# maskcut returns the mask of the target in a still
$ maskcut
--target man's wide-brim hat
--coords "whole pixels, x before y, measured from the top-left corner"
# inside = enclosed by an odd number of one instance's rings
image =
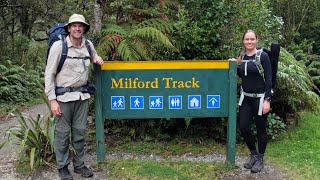
[[[88,32],[90,28],[90,26],[85,20],[84,16],[79,14],[74,14],[71,16],[70,17],[68,22],[64,27],[67,33],[68,31],[68,26],[73,23],[82,23],[86,26],[85,31],[84,33]]]

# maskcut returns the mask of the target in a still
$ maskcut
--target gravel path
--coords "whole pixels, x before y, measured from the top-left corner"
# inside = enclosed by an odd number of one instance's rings
[[[16,161],[16,153],[18,146],[9,144],[11,145],[6,146],[0,150],[0,180],[26,180],[24,179],[33,180],[53,180],[60,179],[56,170],[48,167],[41,169],[28,178],[22,176],[15,172],[14,162]],[[286,179],[284,174],[276,168],[267,162],[262,172],[253,174],[249,172],[251,171],[243,168],[242,165],[245,161],[245,157],[236,157],[236,165],[240,167],[230,174],[224,176],[219,179],[224,180],[251,180],[255,179],[270,180],[281,180]],[[203,162],[222,161],[222,163],[226,159],[225,155],[220,154],[216,153],[202,155],[186,154],[182,156],[165,157],[170,159],[178,161],[182,160]],[[125,153],[119,153],[117,154],[107,154],[106,157],[107,160],[127,159],[145,159],[164,160],[164,158],[156,155],[137,155]],[[39,113],[42,117],[48,114],[48,109],[45,104],[39,104],[24,110],[24,114],[29,116],[36,117]],[[10,118],[0,119],[0,132],[5,132],[8,128],[12,127],[16,127],[18,123],[14,116]],[[94,177],[88,179],[99,180],[105,180],[108,173],[106,169],[93,169],[94,173]],[[96,165],[96,153],[90,153],[92,154],[86,153],[86,163],[90,166]],[[75,180],[79,180],[86,179],[72,172],[73,169],[72,164],[69,168]],[[3,142],[3,137],[0,137],[0,143]]]

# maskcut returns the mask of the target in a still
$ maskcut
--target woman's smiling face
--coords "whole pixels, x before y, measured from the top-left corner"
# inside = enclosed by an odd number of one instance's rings
[[[256,49],[257,45],[257,40],[258,42],[255,32],[251,31],[248,32],[246,32],[243,38],[243,44],[245,48],[246,51],[250,51],[254,49]]]

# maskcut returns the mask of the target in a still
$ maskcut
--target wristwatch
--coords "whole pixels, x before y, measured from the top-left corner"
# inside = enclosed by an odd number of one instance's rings
[[[265,97],[265,100],[269,101],[270,103],[271,101],[271,97]]]

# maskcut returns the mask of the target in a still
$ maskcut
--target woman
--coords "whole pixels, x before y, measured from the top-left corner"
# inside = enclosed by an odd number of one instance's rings
[[[263,168],[263,157],[266,149],[268,137],[266,130],[267,128],[267,118],[270,108],[272,80],[271,64],[267,53],[257,49],[257,43],[258,41],[256,33],[252,30],[247,30],[243,35],[243,48],[238,59],[231,58],[230,61],[236,61],[239,66],[238,73],[242,81],[242,90],[239,102],[239,106],[240,130],[248,148],[251,153],[247,161],[243,166],[247,169],[251,169],[252,173],[260,172]],[[258,150],[256,147],[255,138],[251,131],[251,126],[254,121],[257,131],[257,140]]]

